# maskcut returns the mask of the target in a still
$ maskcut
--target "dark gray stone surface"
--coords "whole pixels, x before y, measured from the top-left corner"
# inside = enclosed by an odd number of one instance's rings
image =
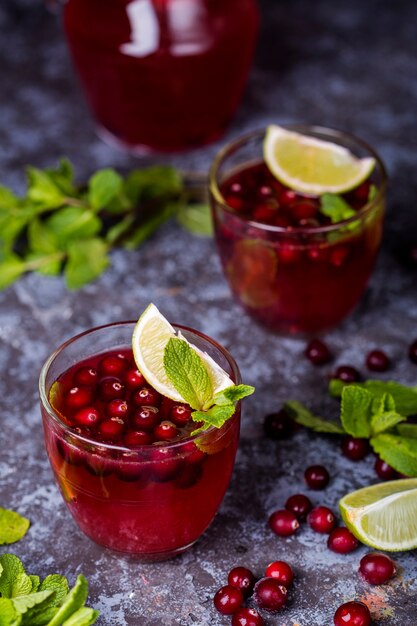
[[[0,295],[0,397],[1,401],[0,502],[30,517],[32,525],[26,538],[9,549],[21,557],[29,571],[42,575],[58,570],[72,580],[82,571],[90,580],[90,603],[101,610],[100,624],[111,626],[225,624],[230,621],[215,613],[210,599],[235,564],[248,565],[260,575],[268,562],[277,558],[288,560],[296,569],[297,581],[287,610],[266,620],[274,626],[329,626],[336,607],[345,600],[361,597],[371,604],[376,623],[382,626],[415,626],[417,591],[415,553],[397,555],[399,574],[389,585],[370,589],[355,573],[365,547],[346,557],[334,555],[325,546],[325,539],[304,528],[294,537],[281,541],[266,529],[267,514],[283,505],[289,493],[304,491],[302,472],[309,463],[324,461],[332,475],[331,486],[322,494],[311,494],[314,502],[336,506],[338,498],[348,491],[374,481],[371,458],[354,466],[341,457],[335,442],[301,432],[281,445],[264,439],[261,426],[263,416],[289,397],[296,397],[330,416],[336,406],[325,401],[326,376],[330,368],[315,369],[302,358],[303,341],[271,336],[252,323],[231,299],[212,241],[194,238],[173,224],[165,227],[137,252],[114,252],[110,269],[100,280],[76,293],[68,293],[61,280],[30,275]],[[171,320],[199,328],[230,348],[240,365],[245,381],[257,385],[257,394],[246,402],[241,443],[233,481],[216,520],[195,547],[179,558],[162,564],[142,565],[100,550],[80,533],[67,512],[53,481],[44,450],[37,397],[37,377],[44,359],[61,341],[93,325],[136,317],[149,301],[154,301]],[[339,328],[326,336],[339,364],[347,362],[362,368],[365,351],[377,345],[385,348],[394,361],[389,377],[416,385],[417,371],[405,358],[407,344],[417,335],[417,271],[403,267],[396,254],[416,235],[417,156],[415,115],[417,100],[416,36],[417,4],[403,0],[391,2],[352,0],[348,3],[263,0],[263,31],[254,67],[243,104],[225,140],[270,122],[307,121],[353,130],[378,149],[387,164],[391,179],[387,229],[382,253],[368,292],[356,312]],[[58,20],[36,0],[2,0],[0,10],[0,180],[20,191],[23,187],[22,165],[50,166],[64,153],[74,161],[81,181],[94,169],[105,166],[131,168],[139,162],[99,142],[71,68]],[[163,160],[190,170],[205,170],[221,143]]]

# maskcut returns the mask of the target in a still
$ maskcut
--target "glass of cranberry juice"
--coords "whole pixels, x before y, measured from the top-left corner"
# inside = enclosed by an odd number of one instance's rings
[[[240,404],[234,415],[221,429],[210,429],[195,436],[189,434],[196,427],[190,419],[187,427],[178,429],[177,436],[172,441],[154,441],[162,436],[149,434],[149,429],[138,438],[137,429],[132,423],[138,410],[147,407],[132,405],[140,403],[144,388],[148,397],[144,399],[159,416],[158,422],[167,418],[175,403],[162,397],[143,380],[138,379],[130,345],[135,322],[123,322],[96,328],[75,336],[56,350],[45,363],[40,376],[40,399],[46,447],[53,473],[68,508],[80,529],[95,542],[113,550],[137,556],[145,560],[162,560],[178,554],[192,545],[208,527],[219,507],[230,481],[238,444],[240,421]],[[235,361],[227,351],[208,336],[186,327],[176,326],[191,343],[207,353],[239,384],[240,374]],[[100,413],[107,411],[116,394],[128,408],[120,418],[111,420],[117,431],[105,432],[103,425],[86,427],[75,425],[74,414],[87,405]],[[105,361],[111,365],[124,359],[127,364],[118,371],[103,371],[101,364]],[[79,391],[73,393],[74,384]]]
[[[346,147],[357,157],[371,156],[376,159],[376,166],[369,179],[342,197],[357,213],[351,218],[334,224],[319,211],[320,198],[303,195],[288,189],[271,174],[263,158],[263,144],[266,130],[251,133],[229,144],[216,157],[210,172],[210,194],[216,241],[224,272],[235,298],[254,319],[271,330],[284,334],[311,334],[331,328],[340,323],[356,305],[364,291],[374,266],[382,235],[385,203],[386,177],[384,165],[374,150],[355,137],[327,128],[291,125],[287,129]],[[370,195],[371,185],[375,196]]]

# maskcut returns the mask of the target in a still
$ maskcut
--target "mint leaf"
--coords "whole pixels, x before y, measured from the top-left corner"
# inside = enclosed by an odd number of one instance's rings
[[[122,188],[123,180],[120,175],[112,169],[104,169],[97,172],[90,178],[88,186],[88,196],[91,206],[95,209],[100,209],[104,207],[114,198],[119,194]]]
[[[77,289],[99,277],[109,264],[109,260],[107,254],[108,250],[107,245],[100,239],[96,238],[94,239],[88,239],[77,241],[72,241],[68,246],[68,258],[64,271],[68,289]]]
[[[77,196],[77,191],[74,185],[74,176],[73,167],[70,161],[65,157],[60,159],[58,167],[53,169],[47,169],[45,170],[51,179],[64,195],[68,196]]]
[[[30,609],[38,605],[43,605],[45,601],[53,595],[53,590],[46,590],[33,593],[29,593],[20,597],[13,598],[13,604],[17,612],[20,614],[26,613]]]
[[[381,399],[385,393],[389,393],[394,400],[396,409],[400,414],[408,416],[417,414],[417,387],[409,387],[393,381],[368,380],[362,383],[354,383],[354,386],[363,388],[367,390],[377,399]],[[329,388],[329,392],[332,397],[339,397],[344,387],[349,386],[338,379],[330,380]]]
[[[231,403],[235,403],[244,398],[254,393],[255,388],[251,386],[242,384],[240,385],[234,385],[227,388],[223,390],[214,395],[212,403],[219,406],[228,405]]]
[[[417,439],[417,424],[411,424],[407,423],[405,424],[399,424],[396,428],[396,432],[401,436],[414,439]]]
[[[177,220],[185,229],[194,234],[202,236],[213,236],[213,224],[210,207],[206,204],[184,204],[178,209]]]
[[[0,594],[6,598],[11,598],[18,594],[15,592],[18,591],[21,583],[20,575],[25,573],[22,563],[19,558],[12,554],[7,554],[0,555],[0,565],[2,569],[0,571]],[[33,584],[30,581],[30,590]]]
[[[321,197],[320,213],[330,218],[332,223],[337,223],[348,219],[356,215],[356,211],[339,195],[330,193],[324,193]]]
[[[207,402],[212,398],[213,392],[212,384],[205,366],[201,358],[186,341],[176,337],[170,339],[165,347],[164,356],[164,365],[165,371],[170,381],[181,396],[192,408],[198,410],[203,408]]]
[[[65,196],[52,177],[47,171],[43,171],[33,167],[27,167],[28,185],[28,198],[33,202],[42,204],[43,207],[48,208],[56,207],[65,202]]]
[[[10,544],[20,540],[26,533],[30,524],[29,520],[21,516],[17,513],[0,507],[0,544]]]
[[[124,238],[123,242],[123,246],[127,249],[131,250],[136,248],[142,244],[147,239],[164,223],[176,213],[177,209],[177,205],[173,203],[165,205],[158,211],[148,218],[139,226],[130,233],[129,236]]]
[[[285,403],[284,408],[293,419],[299,424],[316,432],[332,434],[343,434],[345,432],[340,424],[322,418],[314,415],[303,405],[297,401],[289,401]]]
[[[203,422],[203,424],[197,431],[193,431],[193,434],[205,430],[209,427],[212,426],[216,428],[221,428],[228,419],[235,413],[236,407],[232,404],[227,404],[229,405],[215,406],[206,411],[194,411],[191,415],[194,422]]]
[[[74,614],[63,623],[63,626],[89,626],[95,623],[99,615],[98,611],[91,608],[83,607],[78,609]]]
[[[2,209],[8,209],[16,207],[19,205],[19,198],[8,188],[0,184],[0,213]]]
[[[36,593],[34,592],[38,591],[40,583],[40,577],[36,575],[29,575],[32,585],[31,593]]]
[[[119,241],[123,236],[129,233],[135,221],[135,217],[132,215],[127,215],[108,230],[106,236],[106,240],[109,244],[113,245]]]
[[[162,166],[152,166],[139,170],[133,170],[127,177],[123,188],[124,192],[130,200],[133,206],[137,206],[139,202],[163,197],[174,199],[183,191],[183,182],[180,173],[172,167]]]
[[[370,439],[370,442],[373,449],[382,459],[397,471],[411,477],[417,477],[417,439],[409,438],[392,434],[384,433]]]
[[[373,185],[370,185],[368,196],[368,202],[369,202],[373,201],[376,197],[378,192],[378,190],[376,186],[372,184]]]
[[[79,207],[66,206],[58,210],[46,221],[46,225],[49,231],[54,237],[57,243],[62,247],[67,247],[68,243],[74,240],[84,239],[92,237],[101,231],[101,220],[91,211],[85,208]]]
[[[27,232],[29,245],[32,252],[42,254],[48,254],[56,252],[59,248],[57,238],[55,234],[48,225],[42,222],[37,217],[29,223]]]
[[[24,572],[20,572],[16,577],[13,583],[12,589],[12,593],[11,597],[14,598],[19,596],[23,596],[31,593],[32,587],[32,581],[28,575]]]
[[[60,252],[56,252],[54,253],[31,253],[27,255],[25,262],[26,270],[31,270],[47,276],[57,276],[61,271],[62,263],[66,253]]]
[[[75,584],[66,597],[62,605],[52,619],[48,622],[47,626],[59,626],[75,612],[85,604],[88,593],[88,583],[84,576],[79,575]]]
[[[394,400],[392,395],[385,392],[382,398],[373,400],[373,409],[376,413],[372,416],[371,423],[371,427],[373,435],[376,435],[392,428],[397,424],[406,420],[406,417],[401,415],[395,410],[396,408]]]
[[[19,616],[13,604],[12,600],[5,598],[0,598],[0,626],[19,626],[21,618]]]
[[[26,270],[24,261],[14,254],[10,254],[3,258],[0,262],[0,290],[8,287],[23,274]]]
[[[346,432],[354,437],[363,438],[369,438],[371,434],[371,422],[373,397],[371,393],[365,389],[361,388],[355,384],[347,386],[343,389],[341,403],[341,422]]]
[[[54,598],[56,605],[61,605],[69,592],[69,588],[67,579],[63,576],[58,574],[53,574],[47,576],[42,582],[40,588],[41,591],[49,590],[53,591],[55,595]]]

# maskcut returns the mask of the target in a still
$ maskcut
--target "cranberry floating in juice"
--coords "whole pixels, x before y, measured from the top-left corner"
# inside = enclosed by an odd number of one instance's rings
[[[266,131],[256,132],[237,140],[222,150],[213,164],[210,176],[210,190],[217,245],[225,275],[236,298],[254,319],[274,331],[285,333],[314,333],[336,326],[357,304],[366,286],[374,266],[382,235],[386,180],[385,167],[372,149],[349,135],[328,129],[312,127],[271,127]]]
[[[141,150],[145,147],[161,151],[183,150],[206,143],[221,135],[230,121],[240,101],[253,53],[258,26],[258,8],[254,0],[67,0],[64,10],[65,30],[75,64],[94,116],[102,135],[127,148]]]
[[[236,364],[227,351],[207,336],[184,327],[172,327],[151,304],[137,323],[122,323],[96,328],[71,339],[53,354],[43,368],[40,381],[41,404],[46,446],[52,469],[68,508],[81,530],[96,542],[111,549],[153,560],[168,558],[191,546],[209,525],[221,502],[231,477],[239,437],[240,399],[254,390],[240,383],[240,376]],[[184,377],[181,366],[183,356],[191,366]]]

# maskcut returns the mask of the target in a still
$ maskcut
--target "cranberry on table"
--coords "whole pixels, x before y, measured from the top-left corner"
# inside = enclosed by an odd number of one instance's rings
[[[334,622],[335,626],[371,626],[371,616],[368,608],[364,603],[356,601],[351,601],[340,606],[337,610],[334,616]]]
[[[152,388],[147,387],[143,387],[133,392],[132,397],[133,403],[137,406],[158,406],[160,402],[161,398],[160,394]]]
[[[295,514],[291,511],[285,510],[278,510],[272,513],[268,521],[269,526],[273,532],[279,536],[284,537],[290,536],[294,534],[298,529],[300,525],[298,520]]]
[[[327,345],[322,341],[318,339],[312,339],[308,344],[305,350],[305,356],[310,360],[312,364],[317,365],[323,365],[327,363],[332,359],[332,355]]]
[[[294,422],[285,410],[281,409],[280,411],[270,414],[265,417],[263,426],[264,428],[265,435],[269,438],[276,440],[288,438],[294,431]]]
[[[322,506],[318,506],[311,511],[308,516],[308,522],[311,528],[316,532],[326,534],[331,532],[336,526],[336,519],[334,513],[328,507]]]
[[[74,416],[74,420],[78,425],[88,427],[93,427],[101,421],[102,417],[101,413],[93,406],[83,408],[76,412]]]
[[[76,370],[73,380],[75,385],[80,386],[93,386],[97,384],[98,380],[98,373],[96,369],[88,366],[84,366]]]
[[[361,460],[368,454],[369,450],[369,444],[367,439],[363,438],[357,438],[350,436],[345,436],[342,441],[341,447],[343,455],[353,461],[357,461]]]
[[[296,516],[299,521],[304,521],[309,513],[313,507],[312,503],[308,497],[302,494],[294,494],[287,499],[285,506],[286,509],[292,512]]]
[[[173,439],[177,436],[179,432],[177,427],[171,421],[164,420],[154,428],[153,435],[156,441],[168,441]]]
[[[413,363],[417,364],[417,338],[409,347],[408,354],[409,358]]]
[[[185,426],[191,418],[191,412],[192,412],[191,408],[183,405],[175,405],[171,408],[170,415],[170,420],[176,425],[180,427]]]
[[[390,366],[390,360],[387,354],[381,350],[374,350],[369,352],[366,358],[365,362],[366,366],[370,371],[383,372],[387,371]]]
[[[160,421],[159,412],[158,408],[154,407],[145,407],[147,406],[137,409],[131,418],[131,422],[136,429],[145,431],[146,432],[151,432]]]
[[[98,392],[99,398],[103,401],[109,401],[113,399],[120,399],[124,397],[125,387],[118,378],[112,377],[101,380],[98,387]]]
[[[335,552],[341,554],[347,554],[353,551],[358,547],[359,543],[355,536],[345,527],[339,527],[341,528],[336,528],[330,533],[327,544],[330,549]]]
[[[346,365],[340,365],[336,370],[333,377],[342,381],[342,382],[349,383],[359,382],[361,380],[361,376],[358,370],[352,366]]]
[[[385,481],[395,480],[400,477],[397,471],[378,456],[374,465],[374,469],[379,478]]]
[[[232,626],[264,626],[264,621],[259,613],[255,609],[251,608],[243,608],[236,612],[233,616],[231,622]]]
[[[119,355],[109,355],[100,360],[98,366],[98,370],[102,376],[111,376],[118,377],[122,375],[129,367],[129,363],[127,359]]]
[[[311,489],[316,490],[322,490],[328,485],[330,478],[329,474],[327,470],[324,466],[318,465],[314,465],[308,467],[305,471],[304,475],[306,483]]]
[[[145,385],[146,381],[142,373],[137,369],[129,369],[126,373],[124,377],[125,382],[129,389],[131,389]]]
[[[268,565],[265,571],[265,576],[273,578],[277,580],[281,584],[288,588],[291,586],[294,580],[294,573],[291,567],[287,562],[283,561],[274,561]]]
[[[387,583],[396,573],[396,567],[394,561],[389,557],[381,553],[375,553],[370,553],[363,557],[360,562],[359,571],[368,584],[379,585]]]
[[[216,610],[224,615],[230,615],[237,612],[241,607],[244,600],[242,592],[234,586],[226,585],[218,590],[215,595],[213,600]]]
[[[275,578],[266,577],[259,580],[256,584],[254,590],[254,598],[257,605],[266,611],[271,612],[277,611],[284,607],[287,601],[288,590],[285,586],[279,583]]]
[[[250,595],[253,589],[256,579],[253,573],[247,568],[240,566],[234,568],[229,572],[228,577],[228,584],[233,586],[240,590],[245,596]]]

